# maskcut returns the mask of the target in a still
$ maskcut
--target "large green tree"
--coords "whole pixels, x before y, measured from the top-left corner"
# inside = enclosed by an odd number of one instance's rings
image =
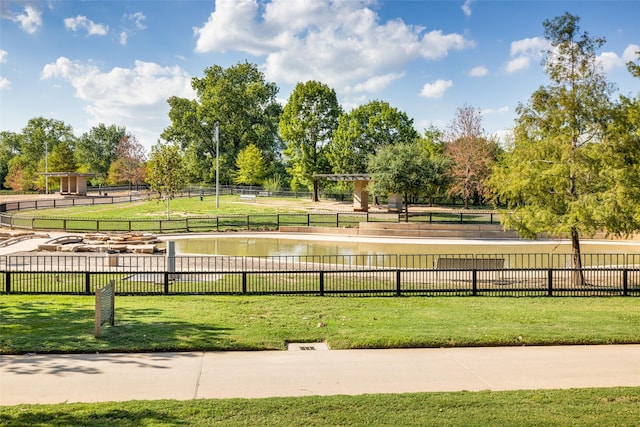
[[[315,174],[331,172],[326,155],[327,145],[331,140],[335,131],[341,111],[335,91],[324,84],[316,81],[309,81],[304,83],[298,83],[289,98],[279,123],[280,135],[287,145],[284,152],[289,167],[288,171],[293,177],[292,183],[294,187],[300,184],[312,189],[312,201],[319,201],[317,180],[313,178]]]
[[[105,184],[111,164],[116,160],[116,151],[119,141],[127,135],[126,128],[114,125],[107,126],[101,122],[99,125],[92,127],[89,131],[84,133],[77,141],[74,154],[80,172],[91,173],[98,175],[90,181],[95,185]]]
[[[75,146],[76,139],[72,127],[59,120],[40,117],[36,117],[29,120],[27,124],[22,131],[22,136],[20,139],[19,155],[20,159],[10,162],[8,174],[12,174],[11,165],[20,168],[20,173],[22,185],[31,188],[45,189],[48,185],[43,175],[39,175],[48,169],[48,158],[59,143],[66,143],[72,151]],[[31,180],[30,184],[24,180]]]
[[[393,144],[410,142],[420,137],[413,127],[413,120],[409,118],[407,114],[391,106],[386,101],[374,100],[340,116],[338,121],[338,125],[328,150],[327,156],[332,167],[334,173],[366,173],[369,156],[377,153],[382,147]]]
[[[251,144],[241,151],[238,155],[236,159],[237,172],[234,178],[234,183],[248,185],[261,184],[267,172],[267,168],[265,160],[259,149],[255,145]]]
[[[613,106],[611,118],[607,124],[606,141],[602,151],[601,156],[606,159],[609,167],[600,170],[602,180],[612,184],[607,187],[601,201],[601,207],[598,211],[603,217],[604,228],[617,235],[626,236],[640,230],[640,167],[640,91],[635,97],[621,96],[618,102]],[[629,71],[636,77],[640,78],[640,67],[631,61],[628,65]]]
[[[20,150],[22,134],[14,133],[16,132],[0,131],[0,188],[4,187],[11,187],[5,184],[5,180],[9,173],[9,161],[20,154]]]
[[[428,194],[433,188],[433,184],[438,178],[438,165],[424,148],[417,141],[400,143],[383,147],[376,154],[369,157],[368,170],[371,176],[370,190],[374,195],[379,196],[391,194],[399,194],[403,197],[405,217],[406,222],[409,217],[409,204],[412,199]]]
[[[159,142],[152,147],[149,159],[147,163],[147,169],[146,180],[149,184],[151,190],[157,192],[159,198],[164,198],[166,203],[167,211],[167,219],[170,220],[170,200],[186,186],[187,182],[187,176],[183,160],[183,156],[177,143],[172,143],[164,144]]]
[[[187,159],[191,173],[197,175],[190,178],[195,181],[211,182],[214,175],[210,171],[215,166],[215,156],[219,154],[220,180],[231,184],[234,174],[235,159],[239,152],[250,144],[254,144],[261,151],[268,163],[272,162],[281,146],[278,136],[278,122],[282,109],[275,99],[279,89],[275,83],[267,82],[255,64],[241,62],[228,68],[215,65],[204,70],[204,78],[192,78],[192,86],[196,93],[196,100],[174,97],[169,99],[171,125],[162,132],[162,139],[178,142],[188,154]],[[214,136],[216,126],[219,126],[219,139],[217,148]]]
[[[508,205],[502,216],[506,226],[516,229],[521,235],[532,238],[543,232],[568,235],[571,239],[574,271],[573,281],[577,286],[585,283],[581,271],[580,234],[591,235],[603,227],[617,229],[620,225],[602,222],[602,197],[612,183],[602,173],[612,166],[611,160],[602,156],[602,141],[611,106],[610,97],[611,89],[598,66],[595,54],[605,41],[600,38],[593,38],[580,30],[578,17],[567,13],[543,23],[545,36],[551,45],[543,63],[550,82],[535,91],[526,105],[519,105],[513,143],[492,178],[492,186],[500,200]]]

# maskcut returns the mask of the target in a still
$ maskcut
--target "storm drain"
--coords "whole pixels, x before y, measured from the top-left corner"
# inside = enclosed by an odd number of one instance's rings
[[[324,350],[328,350],[328,347],[326,343],[288,343],[286,348],[290,351],[309,351]]]

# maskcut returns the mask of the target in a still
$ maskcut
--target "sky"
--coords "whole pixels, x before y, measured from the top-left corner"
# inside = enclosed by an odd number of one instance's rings
[[[170,96],[196,98],[190,84],[192,77],[203,77],[205,68],[216,65],[227,68],[245,60],[257,65],[268,81],[279,85],[278,100],[283,106],[297,83],[316,79],[334,89],[345,112],[373,100],[384,100],[413,119],[416,130],[422,132],[431,125],[444,130],[454,118],[458,108],[468,105],[481,110],[486,134],[502,136],[513,126],[518,104],[526,104],[534,90],[548,82],[541,64],[541,51],[547,48],[542,22],[568,12],[581,18],[580,27],[592,36],[607,39],[598,55],[607,77],[622,95],[637,96],[640,92],[640,80],[629,75],[624,63],[637,59],[635,52],[640,51],[640,0],[612,1],[364,0],[152,0],[0,1],[0,131],[20,132],[31,118],[40,116],[61,120],[72,126],[78,136],[100,123],[124,126],[148,149],[159,140],[162,130],[170,125],[167,100]]]

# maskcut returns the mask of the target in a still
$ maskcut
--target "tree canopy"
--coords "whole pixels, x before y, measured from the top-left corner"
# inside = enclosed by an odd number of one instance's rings
[[[369,155],[375,155],[383,146],[414,141],[419,136],[413,127],[413,120],[408,117],[406,113],[402,112],[383,101],[376,100],[357,107],[349,113],[342,114],[339,118],[338,125],[328,150],[327,156],[332,167],[333,173],[366,173]]]
[[[164,140],[177,142],[190,154],[186,157],[190,164],[189,170],[198,175],[191,177],[193,181],[211,182],[211,170],[217,153],[220,157],[220,181],[231,183],[235,173],[234,169],[238,153],[249,145],[254,144],[262,153],[269,163],[275,160],[275,154],[280,148],[278,133],[278,122],[282,109],[275,99],[279,89],[276,84],[267,82],[255,64],[241,62],[228,68],[215,65],[204,70],[204,78],[192,78],[192,86],[196,93],[196,101],[172,96],[168,101],[170,107],[169,116],[172,124],[164,130],[161,136]],[[214,135],[216,125],[219,126],[219,146],[217,150]]]
[[[289,167],[289,171],[294,180],[293,185],[300,184],[313,189],[313,200],[318,201],[318,193],[317,182],[314,178],[314,174],[330,172],[326,154],[326,147],[333,137],[341,111],[335,91],[326,85],[316,81],[309,81],[305,83],[298,83],[289,98],[279,122],[280,133],[287,146],[284,152]]]
[[[544,22],[545,35],[553,47],[546,54],[544,66],[551,83],[536,90],[527,104],[519,106],[513,144],[503,158],[492,179],[492,186],[502,202],[506,202],[508,208],[503,214],[506,226],[515,228],[522,235],[534,238],[540,233],[565,234],[571,237],[574,268],[581,268],[579,234],[591,235],[607,223],[602,223],[603,196],[613,184],[602,172],[612,167],[611,159],[602,158],[605,125],[609,117],[611,103],[609,99],[610,87],[597,64],[596,51],[604,43],[603,39],[589,37],[587,33],[580,33],[579,18],[568,13]],[[583,284],[583,277],[578,273],[574,278],[577,284]],[[624,224],[626,219],[618,217]]]

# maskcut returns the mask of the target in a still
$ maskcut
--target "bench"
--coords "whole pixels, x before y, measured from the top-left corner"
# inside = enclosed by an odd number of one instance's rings
[[[438,257],[436,265],[436,269],[441,270],[495,270],[504,268],[504,258],[462,258]]]
[[[241,200],[251,200],[256,201],[256,195],[254,194],[240,194],[239,196]]]

